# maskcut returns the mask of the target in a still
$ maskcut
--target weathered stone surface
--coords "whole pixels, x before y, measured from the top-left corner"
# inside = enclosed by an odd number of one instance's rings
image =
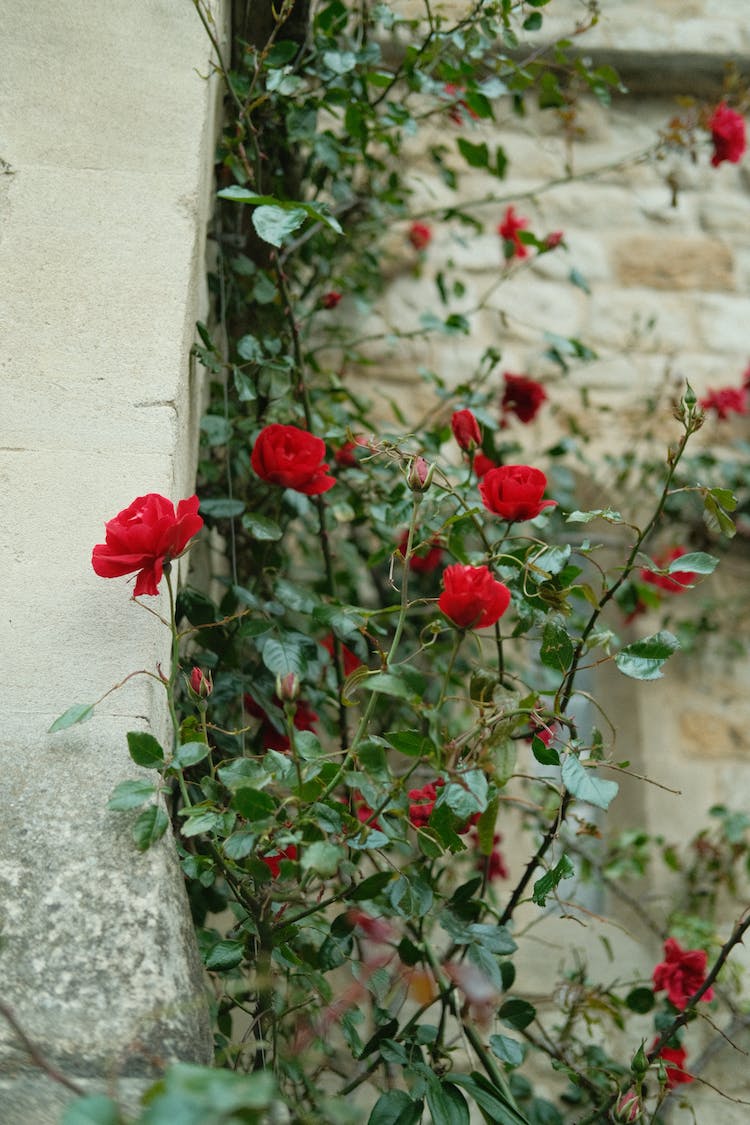
[[[199,76],[210,71],[210,46],[192,6],[176,8],[166,0],[106,6],[93,21],[86,4],[38,2],[6,18],[0,104],[1,155],[12,171],[0,177],[0,319],[3,325],[2,383],[6,393],[0,428],[0,489],[14,504],[0,527],[0,543],[8,601],[0,628],[0,644],[6,654],[0,800],[0,915],[3,1000],[52,1066],[104,1090],[110,1075],[146,1080],[173,1058],[209,1061],[212,1047],[200,964],[173,842],[168,839],[143,856],[130,838],[131,815],[107,812],[107,800],[115,783],[138,772],[128,758],[124,732],[145,727],[162,739],[167,731],[164,693],[155,681],[138,676],[104,701],[91,721],[54,736],[46,733],[53,719],[75,702],[92,702],[131,672],[169,662],[168,635],[155,618],[130,602],[128,581],[103,582],[90,569],[91,548],[103,538],[104,522],[142,493],[157,491],[176,499],[193,491],[200,385],[188,362],[195,321],[205,307],[204,230],[209,206],[217,87]],[[0,1020],[0,1095],[3,1125],[35,1125],[58,1120],[59,1090],[37,1072],[10,1027]],[[151,608],[165,613],[163,596]]]
[[[703,238],[668,238],[634,233],[630,237],[621,239],[612,249],[614,268],[621,284],[625,286],[642,286],[660,290],[680,291],[693,289],[705,291],[730,290],[734,288],[732,252],[725,243],[717,239]]]

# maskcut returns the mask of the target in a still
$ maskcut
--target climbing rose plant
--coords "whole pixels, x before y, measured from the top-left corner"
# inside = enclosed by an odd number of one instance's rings
[[[666,937],[663,960],[636,979],[591,980],[582,966],[566,963],[549,1007],[522,966],[527,927],[560,912],[586,921],[576,890],[587,878],[617,894],[616,864],[636,866],[659,842],[602,843],[594,861],[579,837],[600,837],[627,763],[617,760],[605,699],[596,701],[605,731],[578,719],[582,672],[606,664],[635,681],[661,677],[680,640],[647,614],[696,596],[718,559],[686,545],[670,531],[675,503],[705,512],[717,532],[732,534],[732,490],[680,477],[707,411],[721,421],[746,409],[744,393],[712,392],[701,406],[688,384],[651,473],[652,510],[631,522],[614,487],[596,508],[580,507],[557,439],[547,447],[525,436],[556,405],[554,385],[537,373],[501,372],[499,350],[487,348],[454,388],[430,378],[436,403],[417,423],[398,401],[383,411],[384,383],[372,377],[370,317],[384,289],[389,252],[416,278],[423,277],[450,222],[475,232],[483,224],[457,199],[443,214],[415,212],[404,144],[429,120],[456,131],[455,153],[497,193],[490,224],[504,284],[544,254],[565,252],[564,230],[536,234],[522,204],[498,193],[508,159],[501,146],[469,140],[502,99],[568,107],[563,70],[606,105],[616,74],[536,47],[519,62],[519,42],[542,28],[545,2],[496,4],[453,24],[428,12],[426,25],[387,8],[323,3],[302,27],[291,3],[283,3],[269,27],[240,26],[225,57],[206,4],[194,0],[227,85],[229,118],[220,149],[216,333],[200,323],[195,351],[212,383],[196,496],[175,503],[155,493],[138,499],[108,523],[91,563],[103,579],[135,578],[133,599],[160,597],[172,643],[172,671],[146,670],[164,687],[173,728],[167,746],[142,729],[127,734],[129,756],[141,772],[117,784],[108,808],[129,820],[135,848],[146,851],[173,830],[210,990],[217,1066],[174,1065],[145,1096],[145,1125],[216,1119],[327,1125],[468,1125],[470,1114],[507,1125],[656,1120],[675,1089],[693,1083],[694,1016],[722,1005],[719,974],[750,923],[743,918],[718,938],[692,911],[670,911],[653,925]],[[724,810],[687,859],[667,858],[692,883],[727,890],[749,826]],[[674,128],[670,140],[702,137],[705,163],[738,162],[744,150],[743,117],[724,101]],[[176,560],[205,545],[204,521],[227,552],[208,589],[176,583]],[[471,336],[470,317],[429,308],[416,335]],[[128,1121],[112,1099],[96,1095],[73,1105],[66,1125],[85,1120]],[[549,351],[562,366],[594,357],[581,341],[570,339]],[[439,144],[429,156],[451,192],[461,178]],[[75,705],[52,726],[60,730],[90,715],[94,705]],[[375,405],[349,386],[351,373],[369,377]],[[618,557],[604,565],[599,540],[615,537]],[[445,277],[437,275],[436,292],[447,305]],[[393,32],[394,57],[381,49]]]

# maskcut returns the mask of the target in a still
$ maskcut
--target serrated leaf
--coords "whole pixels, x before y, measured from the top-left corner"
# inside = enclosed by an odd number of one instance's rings
[[[203,959],[206,968],[216,971],[225,971],[237,967],[242,961],[244,954],[244,945],[240,941],[225,939],[217,943],[206,952]]]
[[[181,768],[188,768],[196,764],[206,758],[210,754],[210,749],[209,745],[201,741],[193,741],[183,744],[178,747],[175,753],[172,764]]]
[[[305,662],[300,648],[295,644],[289,641],[280,641],[274,638],[268,638],[263,646],[262,659],[265,666],[272,674],[284,676],[290,673],[301,675],[305,669]]]
[[[53,733],[70,727],[91,718],[95,704],[74,704],[54,721],[48,729],[48,733]]]
[[[555,866],[534,882],[532,897],[533,902],[539,906],[544,906],[548,896],[558,885],[562,881],[571,877],[574,873],[573,865],[564,854]]]
[[[549,620],[544,627],[540,652],[540,659],[543,665],[561,672],[567,671],[573,656],[574,648],[572,640],[563,626]]]
[[[615,782],[600,779],[593,770],[586,769],[575,755],[569,754],[564,761],[562,768],[562,781],[572,795],[584,802],[606,810],[619,791],[619,785]]]
[[[250,535],[254,539],[260,541],[277,541],[282,538],[283,532],[281,527],[273,520],[267,517],[253,513],[246,513],[243,517],[242,522],[242,526]]]
[[[154,736],[146,732],[128,732],[126,736],[129,752],[132,759],[139,766],[149,769],[159,768],[164,765],[165,761],[163,748]]]
[[[666,661],[679,647],[679,640],[668,631],[664,630],[633,643],[620,650],[615,656],[615,664],[622,673],[632,678],[640,680],[653,680],[662,677],[661,668]]]
[[[139,807],[156,793],[156,786],[148,780],[142,779],[122,781],[116,786],[107,804],[107,808],[113,811],[125,811]]]
[[[161,806],[152,805],[140,813],[133,826],[132,833],[136,845],[140,851],[146,851],[163,836],[167,829],[169,822],[167,815]]]
[[[252,222],[256,232],[262,240],[276,247],[281,247],[283,241],[297,230],[305,222],[306,214],[302,208],[293,208],[287,209],[277,205],[264,205],[257,206],[252,215]]]
[[[684,571],[700,574],[711,574],[716,569],[720,560],[716,557],[703,552],[691,552],[683,555],[673,560],[667,568],[669,573]]]
[[[329,877],[335,875],[344,856],[344,852],[342,848],[324,841],[315,841],[304,849],[302,853],[301,864],[302,869],[306,871],[310,870],[323,877]]]
[[[121,1125],[122,1120],[117,1103],[105,1095],[97,1094],[82,1097],[66,1106],[60,1121],[60,1125]]]
[[[518,1067],[523,1062],[525,1055],[525,1046],[512,1038],[501,1034],[494,1034],[489,1037],[489,1046],[493,1053],[510,1068]]]

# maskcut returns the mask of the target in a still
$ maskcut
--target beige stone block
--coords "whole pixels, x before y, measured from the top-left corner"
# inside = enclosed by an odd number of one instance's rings
[[[615,271],[621,283],[626,286],[640,286],[663,290],[730,290],[734,288],[733,261],[730,249],[718,239],[681,237],[676,239],[635,233],[612,246],[612,254]]]
[[[727,236],[733,247],[742,246],[750,249],[750,204],[744,194],[718,189],[714,186],[713,191],[708,184],[701,198],[699,209],[699,221],[702,227],[709,232]]]
[[[622,290],[615,287],[596,286],[588,305],[588,317],[585,329],[586,339],[596,345],[604,345],[610,348],[626,348],[644,352],[659,352],[680,353],[687,348],[695,348],[695,311],[692,300],[688,297],[682,299],[643,288]]]
[[[681,710],[679,718],[679,728],[682,748],[686,755],[707,762],[715,759],[732,758],[750,759],[750,746],[747,739],[747,725],[741,721],[744,716],[738,715],[732,710],[727,714],[687,707]]]
[[[610,231],[615,227],[637,228],[642,220],[633,193],[621,186],[611,184],[572,182],[554,188],[553,198],[561,227],[574,226],[580,229],[603,231]]]
[[[750,298],[746,297],[712,294],[703,294],[699,300],[699,326],[703,343],[707,350],[725,353],[734,353],[739,357],[738,364],[750,354]]]

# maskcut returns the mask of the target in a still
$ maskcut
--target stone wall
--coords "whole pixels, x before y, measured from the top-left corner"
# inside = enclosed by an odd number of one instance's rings
[[[131,672],[170,661],[164,627],[131,601],[127,580],[103,581],[90,569],[91,548],[103,539],[104,522],[144,492],[159,492],[176,499],[193,493],[201,387],[189,358],[196,317],[205,314],[205,237],[217,120],[217,84],[210,80],[210,45],[192,5],[156,0],[91,6],[81,2],[20,5],[1,0],[5,60],[0,75],[0,246],[3,404],[0,466],[5,512],[1,532],[6,607],[0,624],[4,691],[0,836],[0,998],[50,1065],[83,1087],[136,1089],[171,1058],[210,1060],[211,1040],[201,972],[173,844],[165,842],[142,856],[134,849],[128,817],[105,809],[113,785],[136,772],[124,742],[128,728],[166,733],[165,694],[152,678],[136,677],[102,703],[91,721],[56,735],[46,734],[52,720],[75,702],[92,702]],[[0,1116],[6,1125],[55,1123],[69,1090],[45,1079],[5,1020],[0,1019]]]

